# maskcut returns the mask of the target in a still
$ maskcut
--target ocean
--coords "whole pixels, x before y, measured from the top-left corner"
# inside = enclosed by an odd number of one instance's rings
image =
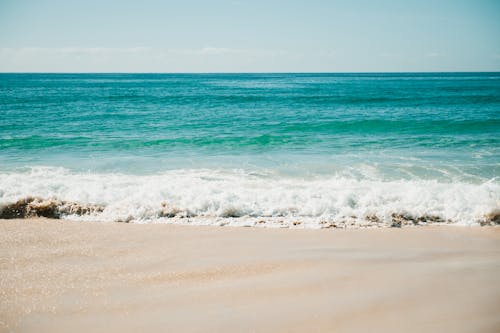
[[[500,73],[291,74],[0,74],[0,212],[6,217],[41,215],[85,221],[165,222],[169,223],[302,228],[345,227],[442,223],[462,225],[484,224],[497,219],[500,204]]]

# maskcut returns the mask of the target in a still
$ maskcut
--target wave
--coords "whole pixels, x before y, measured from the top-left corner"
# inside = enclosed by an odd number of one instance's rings
[[[500,209],[500,185],[496,179],[479,184],[460,182],[441,182],[434,180],[403,180],[383,181],[359,179],[336,176],[326,176],[307,178],[278,176],[271,173],[261,173],[238,170],[175,170],[153,175],[132,175],[112,173],[79,173],[60,168],[39,167],[22,172],[9,172],[0,174],[0,218],[40,216],[85,220],[144,222],[168,221],[174,223],[219,224],[299,227],[354,226],[394,226],[435,223],[445,223],[466,225],[499,223]]]
[[[94,215],[103,211],[105,209],[101,206],[97,205],[82,204],[74,202],[67,202],[55,199],[47,199],[32,197],[25,197],[11,204],[0,205],[0,218],[4,219],[23,218],[40,217],[55,218],[57,219],[62,217],[76,215],[76,216],[89,215]]]

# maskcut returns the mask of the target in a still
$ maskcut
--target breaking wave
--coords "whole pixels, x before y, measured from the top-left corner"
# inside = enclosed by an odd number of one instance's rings
[[[120,221],[139,223],[165,221],[174,223],[215,224],[298,227],[396,226],[435,223],[445,223],[467,225],[500,224],[500,185],[496,179],[477,184],[462,182],[441,182],[434,180],[403,180],[381,181],[331,176],[305,178],[277,176],[272,174],[247,172],[242,170],[175,170],[153,175],[134,175],[111,173],[90,173],[72,172],[63,168],[38,167],[22,172],[9,172],[0,174],[0,218],[20,218],[38,216],[79,220]]]

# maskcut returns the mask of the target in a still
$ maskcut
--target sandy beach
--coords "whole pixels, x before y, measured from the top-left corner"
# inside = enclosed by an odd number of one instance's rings
[[[500,227],[411,227],[399,229],[320,230],[294,230],[247,228],[178,226],[163,224],[98,223],[40,219],[0,221],[0,332],[127,332],[150,331],[183,332],[492,332],[500,330],[498,311],[500,304]]]

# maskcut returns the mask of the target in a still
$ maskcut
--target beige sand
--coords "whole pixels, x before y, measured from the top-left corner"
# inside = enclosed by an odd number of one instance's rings
[[[500,228],[432,227],[394,229],[336,230],[288,230],[245,228],[177,226],[161,224],[88,223],[51,220],[0,220],[0,332],[131,332],[152,331],[175,332],[500,332]]]

